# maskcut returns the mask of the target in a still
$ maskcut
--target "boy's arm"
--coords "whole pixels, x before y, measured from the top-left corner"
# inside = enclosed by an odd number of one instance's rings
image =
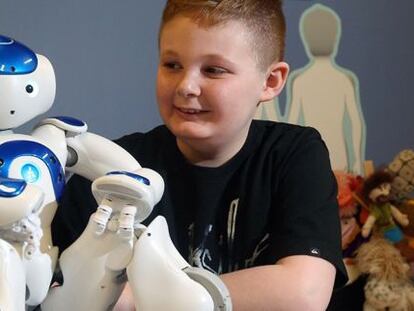
[[[134,299],[133,297],[132,290],[128,282],[126,285],[113,310],[114,311],[135,311]]]
[[[274,265],[260,266],[229,273],[220,276],[229,289],[232,300],[234,311],[255,310],[306,310],[310,311],[317,310],[326,310],[328,304],[331,296],[334,284],[336,271],[334,266],[326,260],[311,256],[302,255],[286,257],[280,260]]]
[[[233,307],[233,311],[269,310],[270,311],[282,310],[286,311],[295,310],[304,311],[325,310],[329,302],[334,285],[335,275],[335,267],[326,260],[310,256],[301,255],[299,256],[291,256],[281,259],[274,265],[259,266],[221,275],[222,279],[230,291]],[[133,297],[128,283],[113,311],[131,311],[135,310]]]

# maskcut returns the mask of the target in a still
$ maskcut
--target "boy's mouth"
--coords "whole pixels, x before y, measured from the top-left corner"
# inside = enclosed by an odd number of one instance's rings
[[[178,108],[179,110],[180,111],[184,113],[192,114],[196,114],[202,111],[194,109],[188,109]]]
[[[184,108],[176,107],[177,110],[182,113],[192,115],[208,112],[205,110],[189,108]]]

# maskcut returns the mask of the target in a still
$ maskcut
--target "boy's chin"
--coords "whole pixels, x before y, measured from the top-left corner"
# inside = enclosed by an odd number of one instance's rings
[[[189,141],[201,141],[206,140],[212,136],[208,135],[205,133],[193,131],[180,131],[174,132],[173,130],[173,134],[178,138],[182,140]]]
[[[212,137],[212,132],[208,129],[204,128],[200,126],[195,126],[182,125],[178,126],[173,126],[169,127],[169,128],[174,135],[179,139],[183,140],[184,141],[201,141],[206,140]]]

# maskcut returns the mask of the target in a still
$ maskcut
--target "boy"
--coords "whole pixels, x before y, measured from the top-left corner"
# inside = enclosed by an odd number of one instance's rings
[[[275,97],[282,91],[289,69],[283,58],[285,25],[280,0],[231,0],[213,1],[168,0],[164,11],[159,37],[160,57],[157,84],[157,96],[160,113],[165,124],[145,134],[137,133],[122,138],[117,142],[135,156],[142,166],[154,169],[163,176],[166,186],[163,198],[154,211],[147,223],[160,213],[167,218],[171,236],[178,250],[190,263],[218,273],[229,289],[235,311],[242,310],[324,310],[327,306],[335,282],[337,286],[344,284],[346,277],[342,263],[336,193],[336,183],[330,168],[327,150],[318,133],[313,129],[292,125],[252,120],[258,105]],[[69,183],[63,202],[54,221],[55,242],[63,250],[81,233],[96,205],[92,197],[78,196],[74,194],[88,192],[90,184],[75,176]]]

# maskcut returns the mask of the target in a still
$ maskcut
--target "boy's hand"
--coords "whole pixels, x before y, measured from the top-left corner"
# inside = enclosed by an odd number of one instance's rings
[[[120,297],[113,310],[114,311],[135,311],[134,299],[132,293],[129,283],[127,283]]]

